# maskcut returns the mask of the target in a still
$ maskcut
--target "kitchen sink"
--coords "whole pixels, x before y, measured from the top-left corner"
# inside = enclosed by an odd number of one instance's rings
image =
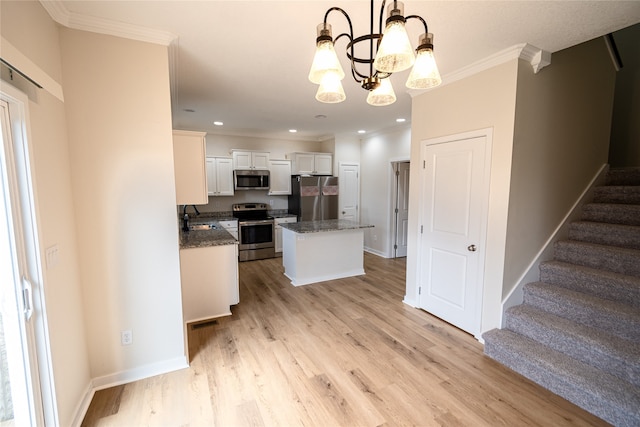
[[[217,229],[217,227],[215,225],[211,224],[194,224],[189,226],[189,230],[195,231],[200,230],[210,230]]]

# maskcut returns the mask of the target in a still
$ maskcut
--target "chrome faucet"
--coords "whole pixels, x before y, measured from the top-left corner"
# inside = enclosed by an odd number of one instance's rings
[[[183,223],[182,230],[185,231],[189,231],[189,216],[187,212],[187,207],[190,206],[185,204],[184,206],[183,204]],[[197,216],[201,214],[195,205],[190,205],[194,208],[196,215]]]

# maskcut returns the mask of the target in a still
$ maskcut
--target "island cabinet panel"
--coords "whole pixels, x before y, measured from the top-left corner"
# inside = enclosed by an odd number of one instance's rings
[[[205,137],[206,133],[200,132],[173,130],[174,166],[176,193],[176,205],[201,204],[208,204],[208,196],[205,145]]]
[[[365,274],[363,246],[364,242],[364,234],[362,229],[343,230],[313,233],[297,233],[283,227],[283,265],[285,269],[285,274],[294,286],[298,286],[335,279]]]
[[[230,306],[239,303],[239,289],[237,258],[237,244],[180,249],[180,261],[183,313],[185,323],[196,322],[212,318],[231,315]]]

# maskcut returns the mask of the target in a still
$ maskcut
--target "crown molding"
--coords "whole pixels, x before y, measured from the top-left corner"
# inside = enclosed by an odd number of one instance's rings
[[[545,67],[551,63],[551,53],[538,48],[529,44],[525,44],[520,53],[519,58],[528,61],[531,65],[533,69],[534,73],[538,73],[541,69]]]
[[[176,35],[172,33],[164,31],[146,28],[130,24],[122,23],[115,21],[78,14],[68,11],[62,2],[58,0],[40,0],[41,4],[51,17],[59,24],[69,28],[120,37],[139,41],[169,46],[177,39]]]
[[[523,43],[508,48],[482,59],[442,77],[442,84],[438,87],[443,86],[468,77],[515,59],[522,59],[530,63],[534,72],[537,73],[543,68],[551,63],[551,53],[536,47],[529,44]],[[425,90],[411,90],[407,92],[413,97],[427,91],[436,89],[436,88]]]

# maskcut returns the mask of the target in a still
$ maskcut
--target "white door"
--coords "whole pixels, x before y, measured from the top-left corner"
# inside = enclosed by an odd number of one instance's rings
[[[345,219],[355,221],[359,221],[359,213],[358,209],[359,201],[359,164],[355,163],[340,163],[339,168],[339,219]]]
[[[395,212],[395,242],[394,246],[395,252],[395,257],[403,257],[407,256],[408,222],[409,207],[408,209],[410,164],[409,162],[399,162],[394,165],[396,177],[396,192],[394,214]]]
[[[487,135],[430,145],[426,142],[422,145],[421,197],[422,195],[419,276],[420,307],[450,323],[474,335],[479,334],[484,264],[484,246],[486,230],[488,187],[488,159],[486,155]]]
[[[52,397],[45,386],[49,365],[38,365],[38,358],[46,354],[47,349],[39,334],[43,320],[40,308],[43,303],[41,298],[42,282],[37,252],[32,195],[28,165],[27,151],[22,137],[24,133],[24,100],[19,103],[4,92],[11,88],[3,88],[0,101],[0,119],[2,126],[0,152],[0,352],[0,425],[33,426],[46,424],[42,401]],[[54,417],[45,417],[53,425]]]

